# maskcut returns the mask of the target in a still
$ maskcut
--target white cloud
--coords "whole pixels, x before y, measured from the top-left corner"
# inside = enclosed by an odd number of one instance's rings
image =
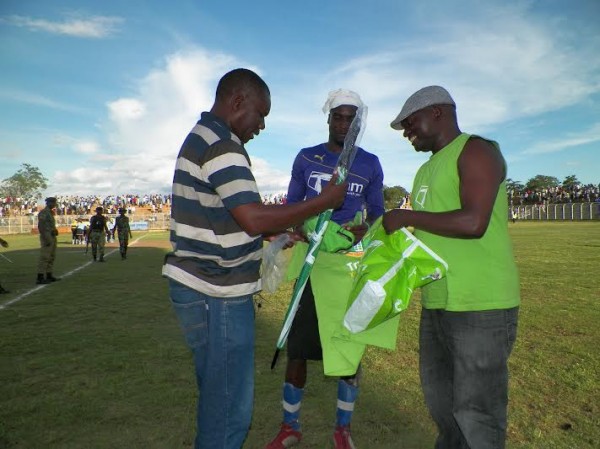
[[[82,112],[85,110],[81,107],[59,102],[49,97],[29,92],[14,90],[0,89],[0,99],[29,104],[29,105],[38,106],[70,112]]]
[[[138,83],[136,90],[126,97],[107,102],[107,121],[100,126],[107,136],[109,150],[100,152],[97,144],[93,142],[79,142],[77,147],[90,153],[89,166],[70,171],[58,171],[53,180],[53,190],[69,187],[69,191],[85,194],[97,192],[118,193],[137,191],[166,193],[170,191],[175,160],[182,142],[199,117],[200,112],[211,109],[217,81],[225,72],[241,65],[234,57],[222,54],[213,54],[199,47],[171,55],[166,58],[163,66],[152,71]],[[262,193],[280,192],[287,189],[289,175],[275,168],[259,157],[252,157],[253,171]]]
[[[98,143],[93,141],[79,141],[74,144],[74,147],[75,151],[81,154],[94,154],[99,152],[100,148]]]
[[[108,107],[111,119],[114,121],[122,121],[135,120],[143,117],[146,111],[145,105],[139,100],[131,98],[124,98],[108,103]]]
[[[290,177],[289,172],[277,169],[271,166],[268,162],[263,159],[251,156],[253,174],[257,182],[261,194],[268,194],[283,193],[287,192]]]
[[[123,18],[107,16],[94,16],[84,17],[73,13],[69,18],[60,22],[15,15],[4,17],[2,21],[34,31],[42,31],[50,33],[85,38],[104,38],[114,34],[117,30],[119,25],[124,22]]]
[[[424,28],[407,31],[400,27],[384,36],[377,49],[344,61],[331,59],[329,72],[320,63],[316,69],[300,60],[302,68],[284,67],[289,77],[279,76],[280,81],[272,83],[268,72],[264,75],[271,88],[273,104],[265,132],[248,147],[261,193],[286,190],[293,159],[300,147],[314,145],[327,139],[326,117],[320,110],[329,90],[340,87],[357,90],[369,108],[368,126],[361,145],[378,155],[384,168],[385,183],[410,189],[414,175],[428,155],[415,152],[398,131],[388,127],[408,96],[425,85],[440,84],[448,88],[457,102],[460,126],[467,132],[496,135],[509,123],[524,123],[528,119],[577,104],[583,104],[600,91],[600,59],[595,55],[600,45],[597,34],[585,35],[544,18],[538,20],[525,9],[529,3],[518,6],[482,10],[463,15],[455,13],[449,16],[440,8],[427,8],[427,20],[415,21]],[[169,191],[175,158],[181,143],[201,112],[211,107],[216,83],[221,75],[232,68],[246,65],[236,57],[195,47],[168,55],[160,65],[139,80],[135,89],[107,102],[107,117],[100,127],[106,138],[102,145],[103,151],[92,153],[94,176],[61,174],[61,182],[69,180],[77,187],[94,193],[109,182],[108,192],[139,191]],[[521,161],[524,166],[532,155],[552,152],[598,140],[598,129],[593,129],[532,146],[527,152],[509,151],[505,156],[508,161]]]
[[[588,129],[576,134],[571,133],[560,139],[555,139],[541,142],[528,149],[523,151],[523,154],[530,155],[535,155],[560,152],[578,146],[598,142],[600,142],[600,123],[597,123]]]
[[[54,146],[60,148],[67,148],[79,154],[86,155],[93,155],[100,152],[101,148],[100,144],[96,141],[91,139],[78,138],[60,133],[52,135],[51,140]]]

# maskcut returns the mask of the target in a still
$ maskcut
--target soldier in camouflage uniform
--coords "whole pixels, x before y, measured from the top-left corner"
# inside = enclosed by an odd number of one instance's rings
[[[112,230],[113,241],[114,240],[115,230],[116,230],[118,234],[119,244],[119,248],[122,260],[126,259],[126,255],[128,246],[128,241],[131,236],[132,239],[132,235],[129,224],[129,218],[125,214],[125,208],[119,208],[120,215],[116,217],[114,226]]]
[[[8,247],[8,242],[1,238],[0,239],[0,246],[4,247],[4,248]],[[3,288],[1,284],[0,285],[0,294],[10,293],[9,292],[9,291]]]
[[[87,237],[88,241],[91,241],[92,247],[92,252],[93,260],[96,261],[99,252],[99,261],[104,263],[104,249],[106,241],[110,234],[107,224],[107,218],[102,215],[103,208],[99,206],[95,210],[97,215],[91,217]]]
[[[56,227],[53,209],[56,208],[57,200],[53,197],[48,197],[45,201],[47,206],[38,213],[38,228],[41,247],[37,273],[37,284],[46,284],[60,280],[52,275],[57,246],[57,241],[58,231]]]

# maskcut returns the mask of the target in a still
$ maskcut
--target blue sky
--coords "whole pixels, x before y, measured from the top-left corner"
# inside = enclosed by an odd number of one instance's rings
[[[175,160],[180,145],[202,111],[210,109],[219,77],[231,68],[247,67],[259,72],[271,88],[272,108],[263,133],[247,145],[261,193],[285,192],[296,151],[327,140],[326,116],[320,111],[329,91],[341,87],[357,91],[370,109],[361,146],[380,156],[387,186],[400,185],[410,190],[415,172],[428,155],[418,154],[389,124],[410,94],[425,85],[438,84],[447,88],[456,100],[460,129],[498,140],[509,165],[509,177],[522,183],[539,174],[560,178],[575,174],[582,183],[600,183],[600,2],[596,0],[482,1],[436,1],[402,2],[397,0],[345,1],[229,1],[177,0],[79,1],[3,0],[0,4],[0,181],[14,174],[24,162],[37,166],[50,181],[47,194],[169,193]]]

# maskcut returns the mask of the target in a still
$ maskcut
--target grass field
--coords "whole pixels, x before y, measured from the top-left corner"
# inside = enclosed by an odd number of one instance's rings
[[[107,246],[107,264],[91,263],[82,246],[71,246],[69,236],[60,236],[55,275],[64,277],[60,282],[44,286],[35,286],[38,245],[36,236],[5,236],[11,246],[1,251],[12,263],[0,257],[0,282],[12,293],[0,296],[0,449],[103,449],[122,448],[169,449],[190,448],[193,442],[196,394],[190,354],[185,346],[167,296],[167,282],[159,275],[164,253],[168,251],[167,232],[157,233],[135,233],[127,261],[121,261],[115,244]],[[521,276],[522,298],[518,338],[511,360],[508,449],[541,448],[600,448],[600,281],[598,275],[600,244],[600,222],[519,222],[510,226]],[[418,380],[417,341],[419,302],[417,294],[410,308],[403,314],[396,352],[370,348],[364,357],[364,377],[353,423],[353,438],[359,449],[432,448],[435,432],[424,405]],[[255,414],[245,449],[261,449],[277,430],[281,417],[281,390],[285,356],[272,373],[270,364],[283,315],[291,294],[291,284],[284,284],[274,295],[263,294],[257,311],[256,376]],[[330,441],[335,411],[336,379],[324,377],[319,361],[309,364],[309,376],[302,412],[304,439],[300,447],[310,449],[333,447]]]

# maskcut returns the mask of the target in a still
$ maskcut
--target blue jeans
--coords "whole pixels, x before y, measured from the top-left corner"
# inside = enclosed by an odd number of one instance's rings
[[[420,328],[420,369],[421,383],[426,403],[439,432],[434,449],[501,449],[505,447],[508,397],[508,371],[507,362],[516,338],[518,308],[471,312],[456,312],[422,309]]]
[[[254,308],[252,295],[233,298],[216,298],[201,293],[170,280],[169,285],[171,301],[183,331],[187,343],[192,351],[199,394],[197,409],[197,433],[195,441],[195,449],[241,449],[248,432],[252,416],[254,387]]]

